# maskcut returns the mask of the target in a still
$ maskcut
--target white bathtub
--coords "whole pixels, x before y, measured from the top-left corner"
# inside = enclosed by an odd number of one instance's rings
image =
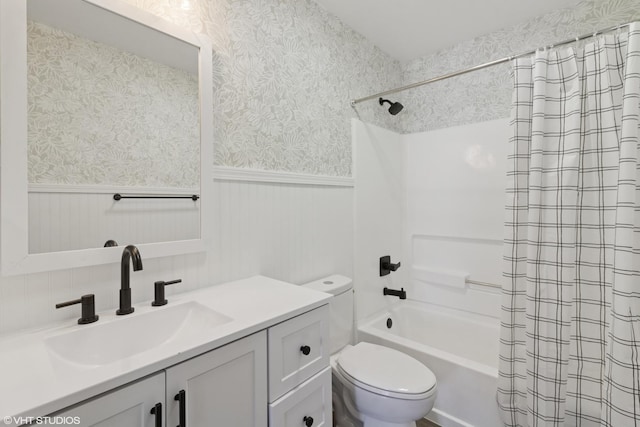
[[[444,427],[498,427],[503,425],[499,417],[496,401],[499,333],[499,319],[440,307],[413,301],[400,301],[392,309],[358,326],[358,340],[392,347],[412,356],[430,368],[437,378],[438,393],[434,408],[426,418]],[[393,323],[391,328],[386,328],[389,317]]]

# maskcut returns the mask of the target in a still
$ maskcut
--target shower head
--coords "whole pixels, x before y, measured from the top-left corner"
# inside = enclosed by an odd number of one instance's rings
[[[379,103],[380,105],[384,105],[384,103],[389,103],[390,105],[389,109],[388,110],[390,114],[395,115],[399,113],[403,108],[402,104],[398,102],[392,102],[388,100],[381,98],[379,98]]]

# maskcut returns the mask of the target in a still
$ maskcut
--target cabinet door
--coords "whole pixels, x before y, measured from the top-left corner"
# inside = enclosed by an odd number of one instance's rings
[[[166,370],[167,382],[167,425],[185,427],[221,426],[232,427],[267,427],[267,387],[266,332],[262,331],[182,363]],[[180,421],[183,414],[186,426]]]
[[[156,415],[152,414],[151,410],[156,404],[161,403],[160,416],[164,420],[163,410],[165,397],[165,378],[164,373],[159,373],[76,406],[50,417],[73,417],[72,421],[65,422],[65,424],[71,424],[83,427],[156,427]]]

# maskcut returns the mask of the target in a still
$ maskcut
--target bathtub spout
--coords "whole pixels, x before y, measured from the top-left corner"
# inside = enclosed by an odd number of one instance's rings
[[[402,300],[406,299],[406,291],[402,287],[401,290],[396,290],[385,287],[383,290],[383,295],[388,295],[400,297],[398,298]]]

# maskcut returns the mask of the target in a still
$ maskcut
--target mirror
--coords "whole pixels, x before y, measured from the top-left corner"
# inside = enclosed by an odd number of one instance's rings
[[[29,254],[101,247],[108,241],[146,243],[199,238],[199,203],[187,197],[199,193],[199,160],[198,47],[81,0],[27,0],[27,159],[29,190]],[[112,196],[117,193],[138,194],[143,196],[186,195],[187,199],[140,199],[115,201]]]
[[[26,0],[3,0],[0,6],[0,93],[2,126],[0,231],[3,274],[15,274],[118,261],[123,246],[137,244],[144,257],[164,256],[204,249],[208,226],[202,221],[211,196],[200,197],[210,185],[211,135],[211,47],[205,37],[186,32],[159,18],[117,0]]]

